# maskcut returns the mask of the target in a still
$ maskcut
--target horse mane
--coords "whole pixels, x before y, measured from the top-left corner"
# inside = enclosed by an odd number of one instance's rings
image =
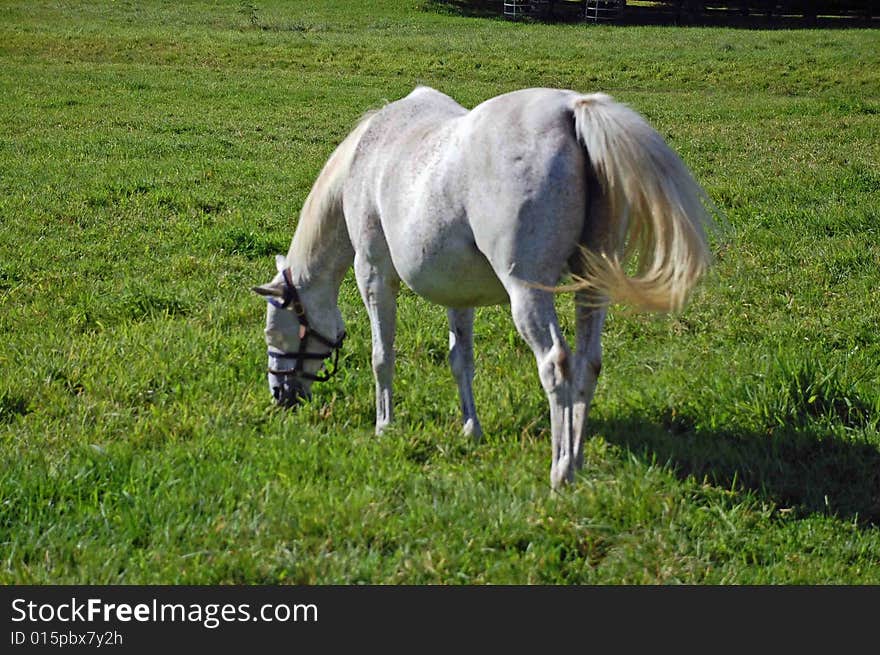
[[[302,207],[287,258],[288,266],[294,261],[307,268],[317,247],[322,241],[322,235],[328,223],[327,218],[336,215],[341,217],[342,196],[344,183],[354,159],[357,146],[371,119],[380,110],[373,110],[364,114],[359,120],[355,127],[336,149],[328,159],[314,183]]]

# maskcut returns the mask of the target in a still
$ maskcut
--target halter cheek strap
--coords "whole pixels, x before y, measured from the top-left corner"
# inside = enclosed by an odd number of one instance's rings
[[[329,380],[337,372],[338,356],[346,335],[344,330],[337,340],[331,340],[315,330],[310,325],[298,292],[292,282],[290,268],[285,268],[282,272],[285,284],[284,294],[281,302],[268,296],[267,301],[271,304],[281,309],[289,309],[294,312],[300,324],[299,335],[300,339],[298,351],[294,353],[274,352],[270,349],[268,353],[271,357],[279,359],[295,359],[294,369],[280,369],[268,368],[268,372],[277,376],[289,376],[293,375],[304,379],[322,382]],[[303,370],[303,363],[308,360],[324,360],[333,355],[332,367],[323,373],[313,374]],[[323,353],[311,353],[306,351],[309,337],[314,339],[331,350]]]

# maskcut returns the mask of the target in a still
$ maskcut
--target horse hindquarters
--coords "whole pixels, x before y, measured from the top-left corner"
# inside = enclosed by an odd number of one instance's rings
[[[513,220],[507,233],[500,230],[490,239],[474,229],[508,294],[516,327],[535,353],[541,382],[550,403],[553,449],[550,480],[554,488],[573,478],[574,470],[582,463],[585,422],[601,366],[600,337],[608,301],[624,302],[642,310],[665,311],[679,309],[709,262],[704,226],[711,224],[705,205],[706,196],[679,158],[638,114],[602,95],[578,96],[572,94],[565,97],[567,111],[561,121],[558,104],[545,118],[531,119],[533,125],[540,121],[551,128],[538,131],[540,144],[525,169],[530,176],[518,175],[515,167],[494,176],[503,191],[499,204]],[[574,358],[560,331],[550,288],[557,283],[565,259],[573,263],[576,283],[564,287],[578,294],[578,350]],[[634,252],[638,257],[636,276],[626,275],[623,262]],[[500,162],[521,162],[523,153],[510,150]],[[505,185],[505,175],[515,183]],[[579,245],[584,257],[576,255]]]
[[[511,94],[484,108],[469,127],[479,145],[469,163],[469,180],[480,180],[480,187],[470,191],[468,207],[469,221],[477,247],[485,255],[509,297],[515,327],[534,353],[539,377],[550,407],[552,443],[551,484],[555,489],[572,480],[577,462],[585,409],[583,388],[587,377],[582,371],[586,358],[572,352],[559,326],[553,290],[572,255],[577,254],[588,209],[588,180],[584,174],[587,159],[573,132],[570,112],[565,107],[566,93],[532,91],[527,94]],[[526,100],[529,110],[523,109],[520,100]],[[509,133],[520,135],[514,140]]]

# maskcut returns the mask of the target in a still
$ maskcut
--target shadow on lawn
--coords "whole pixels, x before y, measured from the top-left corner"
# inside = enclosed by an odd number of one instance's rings
[[[622,446],[643,459],[670,466],[677,476],[683,479],[689,476],[726,488],[748,489],[780,508],[790,508],[800,513],[820,513],[880,526],[880,450],[872,444],[848,442],[806,427],[779,429],[767,434],[697,429],[688,417],[666,415],[656,422],[646,417],[629,417],[594,422],[590,431],[602,433],[608,442]]]

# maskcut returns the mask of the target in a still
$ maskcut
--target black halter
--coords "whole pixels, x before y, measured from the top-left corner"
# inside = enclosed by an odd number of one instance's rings
[[[268,351],[272,357],[296,359],[295,368],[279,370],[269,368],[267,372],[279,376],[296,376],[313,381],[324,382],[328,380],[337,372],[338,356],[346,335],[344,331],[334,342],[313,329],[310,325],[298,292],[293,284],[289,267],[282,271],[285,284],[284,296],[281,301],[267,296],[267,301],[276,307],[283,309],[290,308],[295,314],[300,324],[300,337],[299,348],[296,353],[283,353]],[[325,373],[312,374],[303,370],[303,363],[307,360],[324,360],[333,355],[332,367]],[[307,343],[309,338],[313,338],[330,349],[328,353],[312,353],[306,352]]]

